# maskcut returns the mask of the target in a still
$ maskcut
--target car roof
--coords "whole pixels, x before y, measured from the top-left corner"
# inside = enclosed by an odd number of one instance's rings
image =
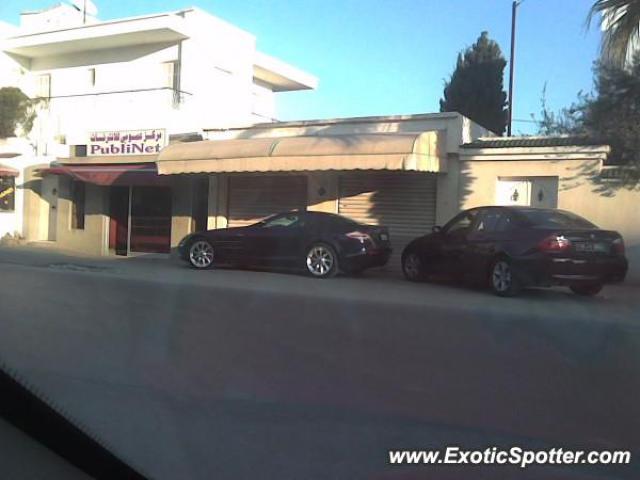
[[[519,212],[541,211],[554,212],[565,212],[565,210],[553,208],[535,207],[528,206],[506,205],[486,205],[484,206],[474,207],[466,211],[469,211],[487,209],[500,209],[508,211]]]
[[[293,214],[310,217],[313,216],[317,217],[338,218],[347,218],[337,214],[329,212],[312,211],[300,210],[289,210],[291,211],[286,211],[271,215],[274,217],[282,215]]]
[[[344,219],[348,218],[335,213],[315,211],[297,210],[290,210],[273,214],[268,217],[264,219],[277,217],[285,215],[293,214],[309,218],[325,218]]]

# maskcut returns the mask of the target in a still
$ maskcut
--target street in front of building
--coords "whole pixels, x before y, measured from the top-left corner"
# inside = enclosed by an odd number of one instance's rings
[[[638,300],[633,286],[610,286],[595,298],[581,298],[561,289],[529,290],[517,299],[500,299],[483,290],[436,283],[412,284],[395,274],[373,270],[358,278],[342,277],[321,281],[294,274],[224,269],[193,271],[180,263],[154,257],[122,258],[89,257],[31,248],[0,248],[2,322],[0,326],[0,348],[4,364],[124,459],[153,478],[335,478],[370,478],[408,471],[387,465],[387,449],[440,447],[448,443],[478,448],[490,445],[557,446],[638,451],[638,352],[640,337],[637,326]],[[597,470],[617,478],[638,478],[637,465],[592,469],[546,466],[531,469],[527,474],[577,478]],[[495,478],[495,473],[484,466],[476,478]],[[456,470],[449,465],[440,478],[455,478]]]
[[[539,135],[512,135],[513,56],[507,103],[502,75],[506,62],[497,43],[483,30],[475,44],[460,52],[437,111],[411,114],[396,100],[386,107],[378,100],[393,93],[381,81],[392,78],[403,98],[413,96],[408,80],[420,78],[416,67],[424,62],[430,71],[449,41],[428,41],[420,48],[414,39],[439,30],[403,26],[398,35],[381,34],[375,21],[359,30],[354,23],[373,19],[332,6],[351,35],[376,53],[375,70],[359,83],[353,73],[367,70],[365,59],[338,48],[344,58],[332,60],[326,40],[337,33],[314,16],[323,33],[307,44],[280,18],[276,36],[255,35],[198,7],[150,13],[150,5],[105,5],[105,16],[92,2],[72,0],[45,8],[0,15],[0,366],[16,392],[25,394],[16,378],[66,417],[40,406],[61,425],[57,445],[45,445],[88,474],[110,478],[102,462],[75,451],[65,456],[58,448],[77,425],[96,440],[86,450],[116,456],[149,479],[295,479],[424,478],[425,469],[391,466],[388,453],[395,449],[512,447],[626,450],[640,455],[640,395],[639,332],[640,235],[636,140],[622,148],[617,135],[631,129],[583,112],[568,120],[545,111]],[[538,465],[524,471],[515,467],[429,465],[428,478],[640,478],[638,460],[628,465]],[[277,104],[298,92],[328,109],[279,121]],[[407,43],[392,54],[411,53],[411,66],[394,68],[363,32]],[[483,282],[502,299],[481,288],[421,281],[432,275]],[[328,89],[316,94],[320,79],[305,70],[319,57]],[[306,268],[307,274],[249,270],[254,265]],[[447,9],[417,3],[408,17],[421,18]],[[626,101],[610,110],[614,119],[629,108],[632,127],[639,109]],[[22,413],[28,423],[51,427],[31,410]],[[298,66],[263,52],[263,45],[302,64]],[[20,423],[4,404],[0,404],[2,421]],[[303,45],[304,55],[296,57],[281,46]],[[580,96],[585,105],[616,95]],[[336,97],[336,85],[350,84],[350,94]],[[465,29],[447,24],[444,31],[466,36]],[[413,98],[421,110],[431,91]],[[516,1],[512,8],[512,54],[514,49]],[[570,45],[564,29],[553,42]],[[266,21],[266,16],[245,7],[250,16]],[[346,110],[345,97],[361,104]],[[383,22],[391,27],[398,9]],[[471,17],[454,13],[447,21]],[[305,9],[287,5],[287,13]]]

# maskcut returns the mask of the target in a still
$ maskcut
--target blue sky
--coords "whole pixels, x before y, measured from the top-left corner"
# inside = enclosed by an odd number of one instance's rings
[[[320,88],[314,92],[283,93],[278,98],[279,118],[283,120],[348,116],[420,113],[438,111],[444,81],[452,71],[458,51],[474,42],[481,31],[486,30],[500,45],[508,59],[511,9],[511,0],[161,0],[95,0],[102,20],[159,12],[196,5],[256,35],[259,49],[315,74],[320,80]],[[600,36],[597,27],[585,29],[585,19],[591,0],[525,0],[519,9],[515,85],[514,118],[526,120],[539,113],[541,92],[546,82],[548,104],[553,110],[571,104],[579,90],[588,91],[592,88],[592,64],[597,56]],[[52,0],[6,0],[0,3],[0,20],[17,23],[20,10],[41,8],[56,2]],[[516,121],[513,132],[533,133],[536,125]],[[509,80],[505,68],[505,90]]]

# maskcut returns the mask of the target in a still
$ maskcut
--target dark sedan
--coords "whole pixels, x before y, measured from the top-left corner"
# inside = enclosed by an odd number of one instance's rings
[[[211,230],[192,234],[184,238],[179,245],[180,256],[195,268],[203,269],[216,265],[244,266],[303,270],[315,278],[331,277],[339,271],[347,273],[358,273],[368,268],[386,265],[391,252],[388,228],[360,224],[342,216],[319,212],[294,212],[273,215],[251,226]]]
[[[418,281],[430,275],[445,275],[460,279],[470,279],[488,284],[499,296],[514,296],[522,287],[564,285],[579,295],[596,295],[604,284],[624,281],[628,267],[622,238],[619,233],[600,229],[585,219],[568,211],[525,207],[480,207],[461,212],[443,227],[434,227],[433,233],[415,239],[402,252],[402,269],[407,280]]]

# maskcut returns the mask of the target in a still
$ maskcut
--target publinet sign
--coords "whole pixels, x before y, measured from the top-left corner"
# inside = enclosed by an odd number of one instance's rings
[[[106,132],[91,132],[88,146],[87,147],[87,155],[91,156],[118,155],[151,155],[158,154],[163,147],[166,146],[166,131],[163,129],[154,129],[152,130],[112,131]]]

